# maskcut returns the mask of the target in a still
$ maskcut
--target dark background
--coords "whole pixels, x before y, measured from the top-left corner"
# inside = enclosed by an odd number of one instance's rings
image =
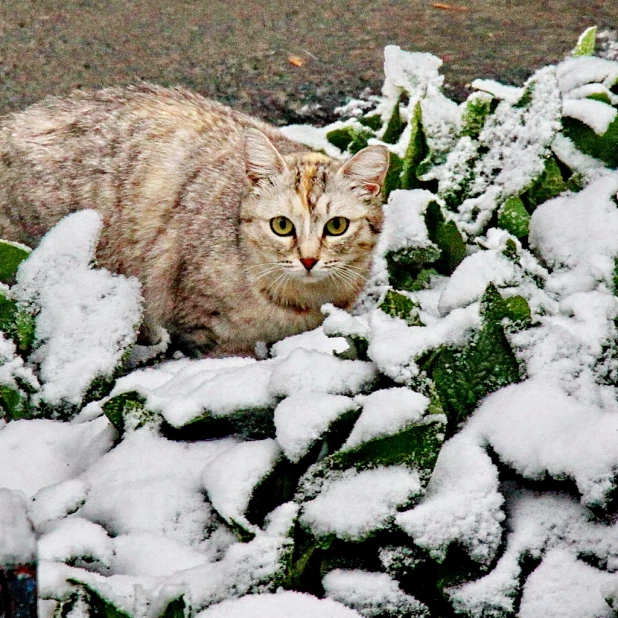
[[[275,0],[260,2],[237,0],[0,0],[0,113],[17,110],[49,94],[65,94],[76,88],[92,88],[131,83],[141,78],[164,85],[182,85],[276,123],[303,122],[322,123],[332,119],[331,109],[369,87],[377,94],[382,84],[383,46],[396,43],[406,50],[431,52],[443,58],[448,95],[459,100],[466,94],[466,83],[477,77],[494,78],[506,83],[521,83],[534,69],[561,59],[574,45],[579,34],[589,25],[618,29],[618,1],[602,0],[456,0],[449,10],[434,7],[430,0]]]

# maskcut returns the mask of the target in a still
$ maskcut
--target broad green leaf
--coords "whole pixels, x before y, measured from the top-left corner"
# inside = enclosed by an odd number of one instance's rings
[[[440,274],[451,275],[464,258],[466,254],[466,245],[456,225],[453,221],[446,221],[437,202],[431,201],[427,207],[425,218],[429,239],[437,246],[440,251],[440,256],[434,261],[433,265]]]
[[[578,149],[585,153],[602,161],[612,169],[618,168],[618,115],[603,135],[597,135],[593,129],[584,123],[574,118],[566,117],[562,119],[564,134],[574,142]]]
[[[480,133],[491,110],[492,102],[493,98],[490,94],[482,92],[472,93],[465,103],[463,109],[461,118],[462,124],[461,135],[467,136],[476,139]]]
[[[359,123],[373,130],[373,131],[377,131],[381,128],[382,124],[382,120],[380,114],[373,114],[371,115],[365,116],[358,119]]]
[[[359,445],[357,447],[336,452],[325,462],[327,466],[333,469],[346,469],[352,467],[361,470],[383,465],[405,464],[412,468],[417,469],[423,481],[427,481],[432,471],[444,439],[445,423],[445,417],[440,414],[426,415],[421,423],[408,426],[396,434],[376,438]]]
[[[127,424],[127,420],[131,417],[131,425],[135,430],[139,426],[145,425],[152,416],[152,412],[148,411],[145,405],[145,398],[135,391],[122,393],[111,398],[106,402],[102,406],[104,412],[110,422],[119,433],[123,433]],[[137,419],[143,419],[142,423]]]
[[[564,180],[558,164],[554,157],[550,156],[546,161],[543,173],[541,175],[524,194],[524,198],[531,209],[544,202],[555,197],[567,189],[567,185]]]
[[[597,26],[593,26],[586,29],[580,36],[576,45],[576,46],[572,52],[572,56],[576,57],[581,56],[594,56],[597,30]]]
[[[436,270],[432,268],[422,269],[418,274],[416,278],[411,287],[408,291],[418,291],[429,288],[431,284],[431,277],[439,275],[439,274]]]
[[[30,351],[34,342],[36,325],[35,319],[25,308],[6,296],[0,288],[0,331],[2,331],[14,341],[20,352],[25,353]]]
[[[506,317],[517,326],[521,325],[523,328],[531,324],[531,311],[526,299],[522,296],[518,295],[511,297],[505,299],[506,309]]]
[[[391,152],[389,152],[389,167],[385,178],[383,191],[385,200],[392,191],[401,188],[401,174],[403,167],[403,159]]]
[[[347,151],[351,154],[354,154],[367,146],[369,138],[373,136],[372,132],[361,127],[352,126],[354,125],[331,130],[326,136],[327,140],[342,151]]]
[[[418,314],[418,306],[413,300],[406,296],[391,289],[387,291],[384,300],[377,307],[389,315],[405,320],[409,326],[423,326]]]
[[[18,390],[5,385],[0,385],[0,408],[3,412],[5,417],[10,420],[16,420],[29,417],[28,410],[27,399],[24,394]]]
[[[527,237],[529,232],[529,227],[531,218],[522,201],[519,197],[514,196],[507,199],[498,212],[498,226],[507,231],[514,236],[519,239]]]
[[[29,257],[31,250],[19,244],[4,240],[0,240],[0,282],[7,284],[14,283],[16,273],[19,266],[22,261]]]
[[[483,324],[480,331],[470,344],[461,349],[447,348],[440,351],[433,365],[433,379],[449,421],[450,432],[454,431],[459,423],[472,413],[482,398],[504,386],[519,381],[521,377],[521,371],[517,360],[505,335],[502,320],[509,316],[509,307],[491,283],[481,299],[481,311],[483,318]],[[522,311],[521,300],[514,303],[518,316]]]
[[[417,277],[425,265],[433,263],[440,257],[441,253],[437,246],[433,244],[423,247],[403,249],[398,251],[387,253],[385,257],[388,271],[390,284],[396,289],[414,291]]]
[[[346,151],[349,145],[353,140],[353,138],[351,134],[350,127],[344,127],[342,128],[334,129],[326,134],[326,137],[329,142],[341,150],[342,152]]]
[[[410,121],[411,131],[409,144],[404,158],[401,176],[401,189],[412,189],[420,186],[420,182],[417,177],[416,171],[418,166],[426,157],[428,153],[428,149],[422,124],[422,114],[420,100],[416,105]]]
[[[401,96],[395,105],[391,116],[388,122],[384,133],[381,140],[386,143],[393,144],[397,142],[404,130],[405,125],[401,117],[400,106]]]

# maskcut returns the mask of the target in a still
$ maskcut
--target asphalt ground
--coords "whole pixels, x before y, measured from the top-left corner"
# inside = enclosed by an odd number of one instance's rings
[[[278,124],[293,122],[325,123],[333,119],[332,109],[367,89],[379,93],[383,77],[383,47],[394,43],[407,50],[430,52],[443,58],[448,95],[459,100],[466,96],[468,82],[477,77],[497,79],[505,83],[521,84],[535,69],[561,59],[574,45],[579,34],[589,25],[599,25],[601,29],[618,29],[618,1],[580,0],[461,0],[438,3],[427,0],[312,0],[273,0],[262,2],[235,0],[0,0],[0,113],[21,109],[49,94],[62,95],[76,88],[92,88],[133,83],[140,78],[164,85],[181,85]]]

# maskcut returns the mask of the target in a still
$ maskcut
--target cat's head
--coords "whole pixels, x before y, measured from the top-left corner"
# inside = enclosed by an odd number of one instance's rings
[[[250,259],[247,272],[252,282],[276,300],[306,306],[329,302],[349,304],[356,298],[367,278],[372,252],[383,223],[381,191],[389,162],[389,151],[382,145],[368,146],[343,164],[319,153],[303,152],[283,156],[265,135],[253,128],[245,131],[245,163],[248,192],[241,209],[241,238]]]

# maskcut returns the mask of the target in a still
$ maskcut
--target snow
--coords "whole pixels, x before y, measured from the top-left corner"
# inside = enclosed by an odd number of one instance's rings
[[[614,580],[615,576],[598,570],[575,558],[572,553],[565,549],[556,549],[547,553],[542,562],[528,578],[524,586],[519,613],[520,618],[586,618],[590,616],[601,618],[614,616],[614,612],[601,595],[602,586]]]
[[[491,79],[475,79],[471,84],[472,87],[478,90],[489,93],[497,99],[504,100],[512,104],[516,103],[521,97],[523,93],[523,88],[512,86],[508,86]]]
[[[419,369],[415,362],[424,353],[445,344],[458,345],[465,343],[468,333],[480,324],[478,304],[474,303],[463,309],[456,309],[429,327],[418,326],[408,327],[399,324],[377,330],[372,336],[368,351],[368,355],[376,364],[380,371],[398,383],[405,384],[415,377],[419,375]]]
[[[276,594],[249,595],[240,599],[225,601],[206,610],[197,615],[196,618],[248,618],[288,618],[292,615],[296,618],[357,618],[362,615],[330,599],[318,599],[307,594],[297,592],[287,591]]]
[[[248,506],[254,489],[274,468],[281,455],[281,449],[275,440],[268,439],[258,441],[241,443],[233,447],[216,457],[207,464],[202,474],[202,481],[212,505],[220,515],[230,522],[238,522],[244,524],[249,529],[254,528],[247,521],[244,514]]]
[[[508,386],[491,395],[481,404],[469,426],[469,432],[479,431],[482,439],[492,447],[501,460],[527,478],[542,479],[547,474],[556,478],[571,477],[576,483],[585,504],[605,504],[614,486],[614,466],[618,459],[618,445],[614,439],[618,429],[618,417],[589,404],[583,405],[550,382],[542,379],[532,379],[523,383]],[[529,429],[532,425],[536,429],[532,434]]]
[[[78,425],[69,424],[58,421],[37,419],[13,421],[0,430],[0,487],[21,491],[30,498],[43,488],[74,478],[90,468],[98,459],[112,447],[115,431],[104,417],[91,422]]]
[[[586,99],[575,99],[571,100],[565,100],[563,104],[563,115],[577,119],[590,126],[599,135],[603,135],[607,130],[618,114],[618,111],[613,107],[601,101]]]
[[[318,497],[305,503],[301,516],[301,522],[310,528],[313,533],[319,537],[331,534],[347,540],[360,540],[383,527],[394,517],[397,507],[405,505],[410,499],[420,493],[421,487],[417,472],[402,466],[392,466],[360,471],[348,470],[328,481],[325,488]]]
[[[416,507],[397,515],[396,522],[406,532],[413,537],[415,544],[428,550],[433,557],[441,562],[445,557],[448,546],[455,541],[462,543],[474,560],[488,565],[496,554],[502,535],[501,524],[504,519],[502,508],[503,498],[498,489],[498,475],[496,467],[480,445],[463,433],[446,442],[441,450],[424,498]]]
[[[80,558],[85,558],[89,561],[96,561],[106,566],[110,565],[114,551],[113,542],[103,527],[83,518],[75,517],[59,521],[53,528],[42,535],[38,543],[38,555],[39,559],[61,562],[72,562]]]
[[[378,390],[366,396],[358,396],[357,401],[362,404],[362,412],[355,424],[347,440],[344,444],[344,448],[352,448],[372,439],[396,433],[407,426],[417,423],[421,420],[430,403],[428,397],[404,387],[394,387],[389,389]]]
[[[429,240],[423,215],[429,202],[435,199],[435,194],[425,190],[415,190],[411,191],[395,190],[389,195],[389,199],[383,208],[385,218],[382,233],[378,241],[377,254],[384,255],[390,251],[394,252],[402,249],[426,247],[432,244]]]
[[[19,266],[16,285],[11,290],[14,298],[37,311],[35,350],[28,360],[38,366],[43,385],[39,396],[43,401],[53,404],[60,404],[64,401],[74,404],[80,403],[86,389],[96,377],[109,377],[118,366],[125,351],[136,339],[135,329],[141,319],[141,299],[139,282],[92,267],[96,245],[102,224],[100,215],[90,209],[67,216],[43,238],[37,249]]]
[[[39,388],[39,383],[31,368],[26,366],[23,359],[17,353],[16,347],[12,340],[5,337],[4,333],[0,332],[0,385],[6,386],[14,389],[18,388],[17,378],[22,380],[28,384],[34,389]]]
[[[618,210],[611,198],[618,192],[618,171],[606,175],[592,183],[578,194],[548,201],[538,207],[533,214],[530,223],[530,245],[546,264],[553,268],[568,268],[567,278],[562,280],[570,291],[583,291],[594,288],[599,280],[609,281],[613,272],[613,258],[618,252]]]
[[[415,598],[405,593],[400,589],[399,584],[384,573],[336,569],[326,574],[322,581],[327,597],[340,602],[361,612],[363,616],[370,617],[383,615],[387,611],[399,616],[405,616],[410,618],[428,616],[428,609]]]
[[[27,516],[27,503],[24,496],[20,492],[2,488],[0,492],[0,531],[0,565],[4,566],[11,565],[24,565],[33,561],[36,553],[36,540]]]
[[[358,409],[358,404],[350,398],[342,395],[333,395],[317,392],[304,392],[299,394],[289,396],[280,403],[275,410],[274,417],[277,441],[281,446],[286,457],[291,461],[296,463],[307,454],[312,446],[326,431],[332,423],[342,416]]]
[[[466,257],[453,272],[440,297],[439,308],[441,314],[447,315],[457,308],[463,308],[480,299],[489,283],[493,283],[497,287],[513,286],[521,281],[521,271],[513,261],[509,259],[500,250],[487,250],[477,252]]]
[[[298,349],[274,367],[269,385],[271,393],[275,396],[283,397],[302,392],[318,392],[345,395],[354,395],[366,388],[376,379],[377,375],[374,365],[368,362],[344,360],[317,351]]]
[[[214,416],[224,416],[239,409],[267,408],[273,405],[275,400],[269,389],[269,383],[271,376],[271,364],[244,358],[230,358],[228,359],[206,359],[195,361],[184,359],[163,363],[151,368],[136,371],[118,380],[111,395],[134,391],[145,397],[147,407],[152,410],[161,412],[162,416],[173,426],[179,427],[208,413]]]

